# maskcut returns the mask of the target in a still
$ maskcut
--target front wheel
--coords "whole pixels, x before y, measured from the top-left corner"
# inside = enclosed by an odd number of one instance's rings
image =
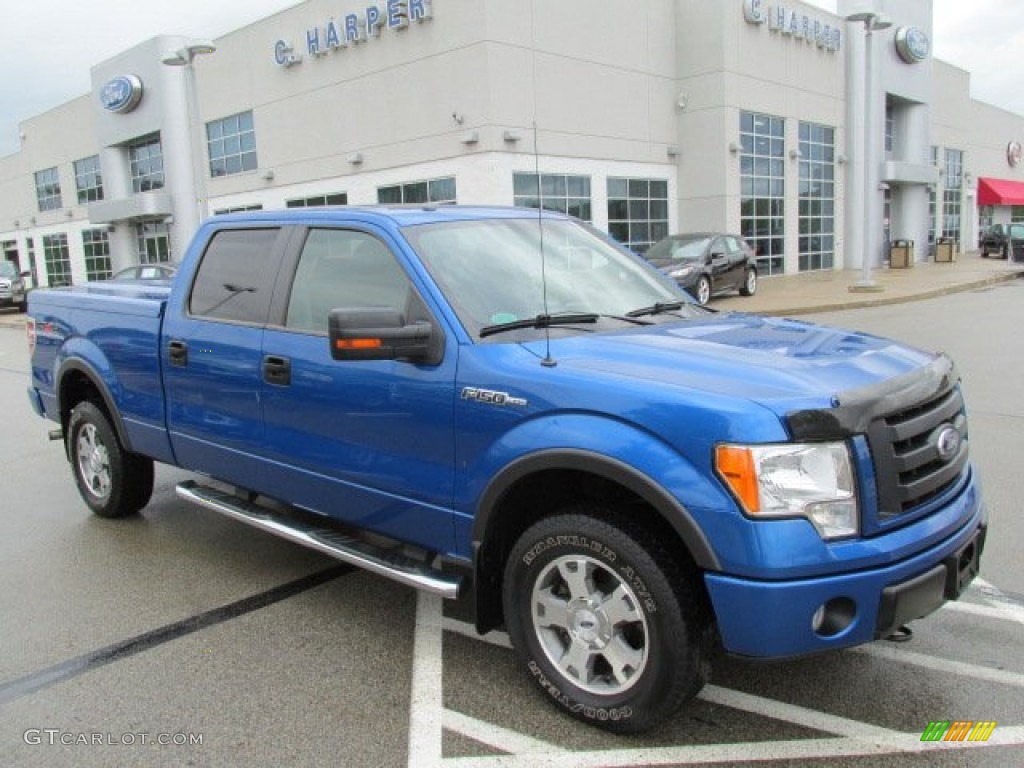
[[[532,679],[549,700],[580,720],[617,732],[643,732],[661,723],[701,689],[708,678],[709,626],[694,574],[684,574],[655,537],[602,509],[580,508],[541,521],[526,531],[516,543],[506,565],[503,592],[506,626],[517,653]]]
[[[745,275],[744,281],[739,290],[740,294],[748,297],[754,295],[757,289],[757,273],[755,268],[748,268]]]
[[[136,513],[148,503],[152,493],[154,481],[153,460],[124,450],[105,413],[92,402],[82,401],[72,411],[68,426],[68,453],[80,495],[93,512],[101,517],[118,518]]]
[[[705,274],[699,277],[694,290],[694,296],[698,304],[702,306],[707,304],[711,295],[711,284],[710,280]]]

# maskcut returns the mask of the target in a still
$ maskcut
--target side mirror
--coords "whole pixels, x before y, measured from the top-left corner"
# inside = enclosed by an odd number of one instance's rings
[[[398,360],[412,363],[439,364],[443,353],[443,346],[435,342],[435,334],[433,326],[425,320],[406,324],[404,316],[397,310],[390,308],[338,308],[330,311],[328,334],[332,358],[336,360]]]
[[[25,278],[26,278],[31,276],[31,272],[27,270],[20,272],[20,277]]]

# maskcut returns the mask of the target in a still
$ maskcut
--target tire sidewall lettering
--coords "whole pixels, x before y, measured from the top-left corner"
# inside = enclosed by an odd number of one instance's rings
[[[651,614],[657,613],[658,609],[657,603],[644,581],[629,562],[624,562],[617,552],[602,541],[581,535],[565,534],[566,535],[549,536],[535,543],[522,557],[522,563],[529,568],[542,555],[547,553],[554,557],[557,553],[551,551],[561,548],[568,548],[586,551],[606,562],[629,584],[647,612]]]
[[[575,714],[580,715],[589,719],[603,722],[608,721],[617,721],[629,719],[633,714],[632,708],[628,706],[607,708],[589,706],[573,700],[560,689],[545,675],[536,661],[532,659],[527,664],[529,670],[543,690],[549,694],[557,703]]]

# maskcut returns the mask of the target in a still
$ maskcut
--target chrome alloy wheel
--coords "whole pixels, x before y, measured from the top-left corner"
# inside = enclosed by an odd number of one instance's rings
[[[603,563],[584,555],[569,555],[551,561],[537,579],[531,595],[533,628],[540,645],[550,662],[576,686],[594,694],[615,695],[629,690],[641,677],[648,660],[650,635],[647,620],[640,602],[629,585]]]
[[[698,280],[696,291],[696,299],[701,306],[706,305],[710,298],[711,294],[711,284],[707,277],[703,277]]]
[[[101,440],[94,425],[88,422],[79,430],[77,438],[77,464],[79,473],[89,492],[99,500],[103,500],[110,496],[111,489],[111,479],[110,460],[107,448]]]

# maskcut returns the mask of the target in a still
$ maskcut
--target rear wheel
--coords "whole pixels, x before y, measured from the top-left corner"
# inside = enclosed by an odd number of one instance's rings
[[[101,517],[116,518],[134,514],[144,507],[151,497],[154,480],[153,460],[125,451],[122,447],[105,413],[94,403],[84,400],[73,409],[68,426],[69,456],[80,495],[93,512]]]
[[[747,269],[745,276],[744,281],[739,290],[740,294],[744,296],[753,296],[757,289],[757,275],[756,270],[752,267]]]
[[[533,525],[516,543],[506,565],[503,592],[507,628],[519,658],[545,697],[578,719],[616,732],[641,732],[660,724],[702,688],[708,678],[709,636],[707,617],[694,574],[683,572],[652,535],[600,508],[578,507]]]

